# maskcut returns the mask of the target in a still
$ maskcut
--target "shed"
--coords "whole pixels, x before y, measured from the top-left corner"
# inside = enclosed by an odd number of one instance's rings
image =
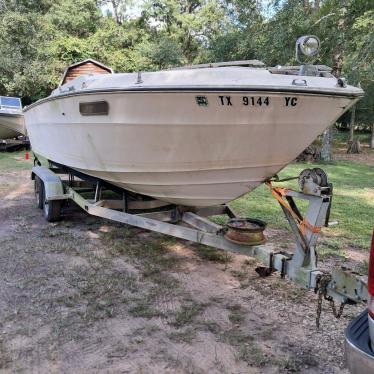
[[[62,79],[60,83],[60,86],[82,75],[93,74],[113,74],[113,70],[101,63],[92,59],[88,59],[71,65],[66,68]]]

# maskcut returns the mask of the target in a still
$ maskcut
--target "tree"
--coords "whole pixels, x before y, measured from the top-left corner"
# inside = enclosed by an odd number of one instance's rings
[[[339,36],[336,40],[336,45],[332,49],[332,73],[335,77],[340,78],[343,66],[343,62],[345,41],[346,23],[346,9],[343,5],[339,7],[336,7],[336,11],[335,10],[334,17],[329,17],[328,22],[335,22],[333,29],[337,30]],[[324,132],[322,136],[322,140],[321,159],[327,162],[332,160],[332,152],[333,130],[333,126],[332,126]],[[351,126],[353,131],[354,125],[354,116],[353,119],[353,124],[351,120]],[[335,1],[333,0],[332,3],[336,6]],[[330,10],[329,6],[327,10]],[[355,114],[355,111],[351,112]],[[342,4],[344,5],[344,1]]]
[[[353,106],[351,110],[351,117],[350,121],[349,134],[348,143],[353,141],[354,139],[354,132],[355,122],[356,106]]]
[[[172,66],[180,65],[183,58],[182,50],[179,44],[174,40],[165,35],[166,36],[161,37],[153,43],[149,42],[143,46],[142,54],[148,58],[150,63],[157,69],[165,69]]]
[[[164,38],[166,36],[178,43],[183,55],[183,63],[194,63],[201,59],[201,53],[209,44],[210,40],[221,32],[223,25],[225,21],[224,12],[219,0],[160,0],[154,1],[150,0],[145,3],[142,15],[148,28],[153,43],[159,38]]]
[[[45,15],[45,22],[50,23],[50,27],[48,28],[49,36],[57,34],[70,35],[80,38],[85,38],[96,30],[100,17],[100,12],[94,0],[56,0]]]
[[[332,126],[327,129],[326,129],[322,135],[321,157],[321,161],[322,160],[326,162],[330,162],[332,159],[332,151],[331,153],[333,134],[333,126]]]
[[[329,64],[329,58],[328,54],[332,52],[330,59],[336,76],[347,76],[351,84],[357,85],[361,84],[368,95],[355,106],[353,114],[354,118],[353,122],[362,121],[370,121],[374,114],[374,105],[372,91],[374,89],[372,79],[373,67],[371,61],[373,61],[373,26],[374,24],[370,1],[364,0],[351,1],[331,0],[327,0],[322,3],[319,11],[316,15],[318,18],[313,27],[316,34],[321,36],[322,45],[326,47],[322,49],[321,60],[325,63]],[[328,137],[323,143],[328,145],[331,135],[324,132]]]
[[[352,24],[352,28],[347,59],[346,69],[349,77],[355,84],[360,84],[366,93],[365,97],[357,104],[358,117],[360,121],[367,124],[367,128],[372,133],[370,145],[374,149],[374,131],[373,127],[374,117],[374,83],[373,78],[374,68],[373,64],[374,58],[374,47],[373,43],[374,37],[374,11],[370,9],[366,10],[369,5],[364,1],[361,1],[361,7],[358,11],[355,7],[356,13],[363,13],[355,18]]]
[[[28,97],[32,101],[45,96],[57,85],[66,66],[84,57],[90,57],[93,51],[92,45],[88,43],[88,37],[96,32],[101,14],[94,0],[59,0],[21,1],[14,0],[5,2],[0,0],[0,7],[2,11],[0,18],[0,94]]]
[[[231,0],[226,2],[223,8],[225,13],[225,21],[222,26],[220,32],[214,35],[209,42],[207,54],[204,58],[205,62],[211,62],[247,59],[262,59],[264,50],[263,45],[265,32],[265,28],[260,10],[259,2],[252,0]]]
[[[110,7],[107,14],[111,15],[111,9],[113,12],[112,16],[118,25],[122,25],[126,18],[126,14],[129,8],[132,6],[133,2],[132,0],[103,0],[99,1],[99,3],[100,7],[101,6],[107,5],[105,6]]]

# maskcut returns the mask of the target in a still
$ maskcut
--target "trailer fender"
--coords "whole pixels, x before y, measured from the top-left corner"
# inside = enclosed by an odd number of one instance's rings
[[[34,180],[37,175],[42,181],[44,186],[45,196],[45,201],[54,200],[62,200],[68,198],[64,193],[64,189],[63,184],[59,176],[49,169],[43,166],[36,166],[32,168],[31,179]]]

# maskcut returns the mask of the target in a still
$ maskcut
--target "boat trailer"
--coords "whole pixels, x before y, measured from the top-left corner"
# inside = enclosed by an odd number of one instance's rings
[[[46,220],[52,222],[60,219],[61,209],[64,202],[72,201],[91,215],[134,226],[223,250],[253,257],[265,265],[256,269],[260,275],[268,275],[278,270],[282,278],[288,278],[303,288],[314,289],[322,303],[322,297],[331,302],[341,302],[341,310],[346,303],[366,302],[368,296],[366,277],[345,268],[336,269],[329,273],[325,273],[318,269],[317,262],[318,257],[316,247],[321,228],[328,225],[333,190],[332,184],[328,183],[326,174],[320,169],[305,169],[298,178],[302,192],[273,186],[282,180],[276,178],[267,182],[269,189],[280,205],[294,235],[295,241],[294,251],[290,252],[278,249],[275,243],[255,244],[241,243],[236,240],[231,240],[227,234],[230,225],[218,225],[207,218],[217,215],[226,215],[233,222],[242,220],[227,204],[205,208],[178,206],[125,190],[99,179],[81,173],[65,166],[50,162],[48,167],[41,166],[36,158],[37,166],[33,167],[31,177],[34,181],[36,201],[39,208],[43,210]],[[294,199],[300,199],[307,202],[307,208],[303,217]]]
[[[8,152],[15,151],[23,149],[30,150],[30,142],[27,136],[20,136],[14,139],[0,139],[0,151],[4,151]]]

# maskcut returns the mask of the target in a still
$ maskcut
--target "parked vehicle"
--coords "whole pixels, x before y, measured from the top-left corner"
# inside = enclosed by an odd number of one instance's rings
[[[25,128],[21,102],[19,98],[14,97],[10,97],[0,96],[0,139],[5,139],[14,138],[20,135],[25,135]]]
[[[352,374],[370,374],[374,373],[374,229],[372,238],[369,264],[368,283],[368,291],[369,295],[368,300],[368,308],[363,312],[350,323],[346,331],[345,338],[346,358],[347,366]]]

